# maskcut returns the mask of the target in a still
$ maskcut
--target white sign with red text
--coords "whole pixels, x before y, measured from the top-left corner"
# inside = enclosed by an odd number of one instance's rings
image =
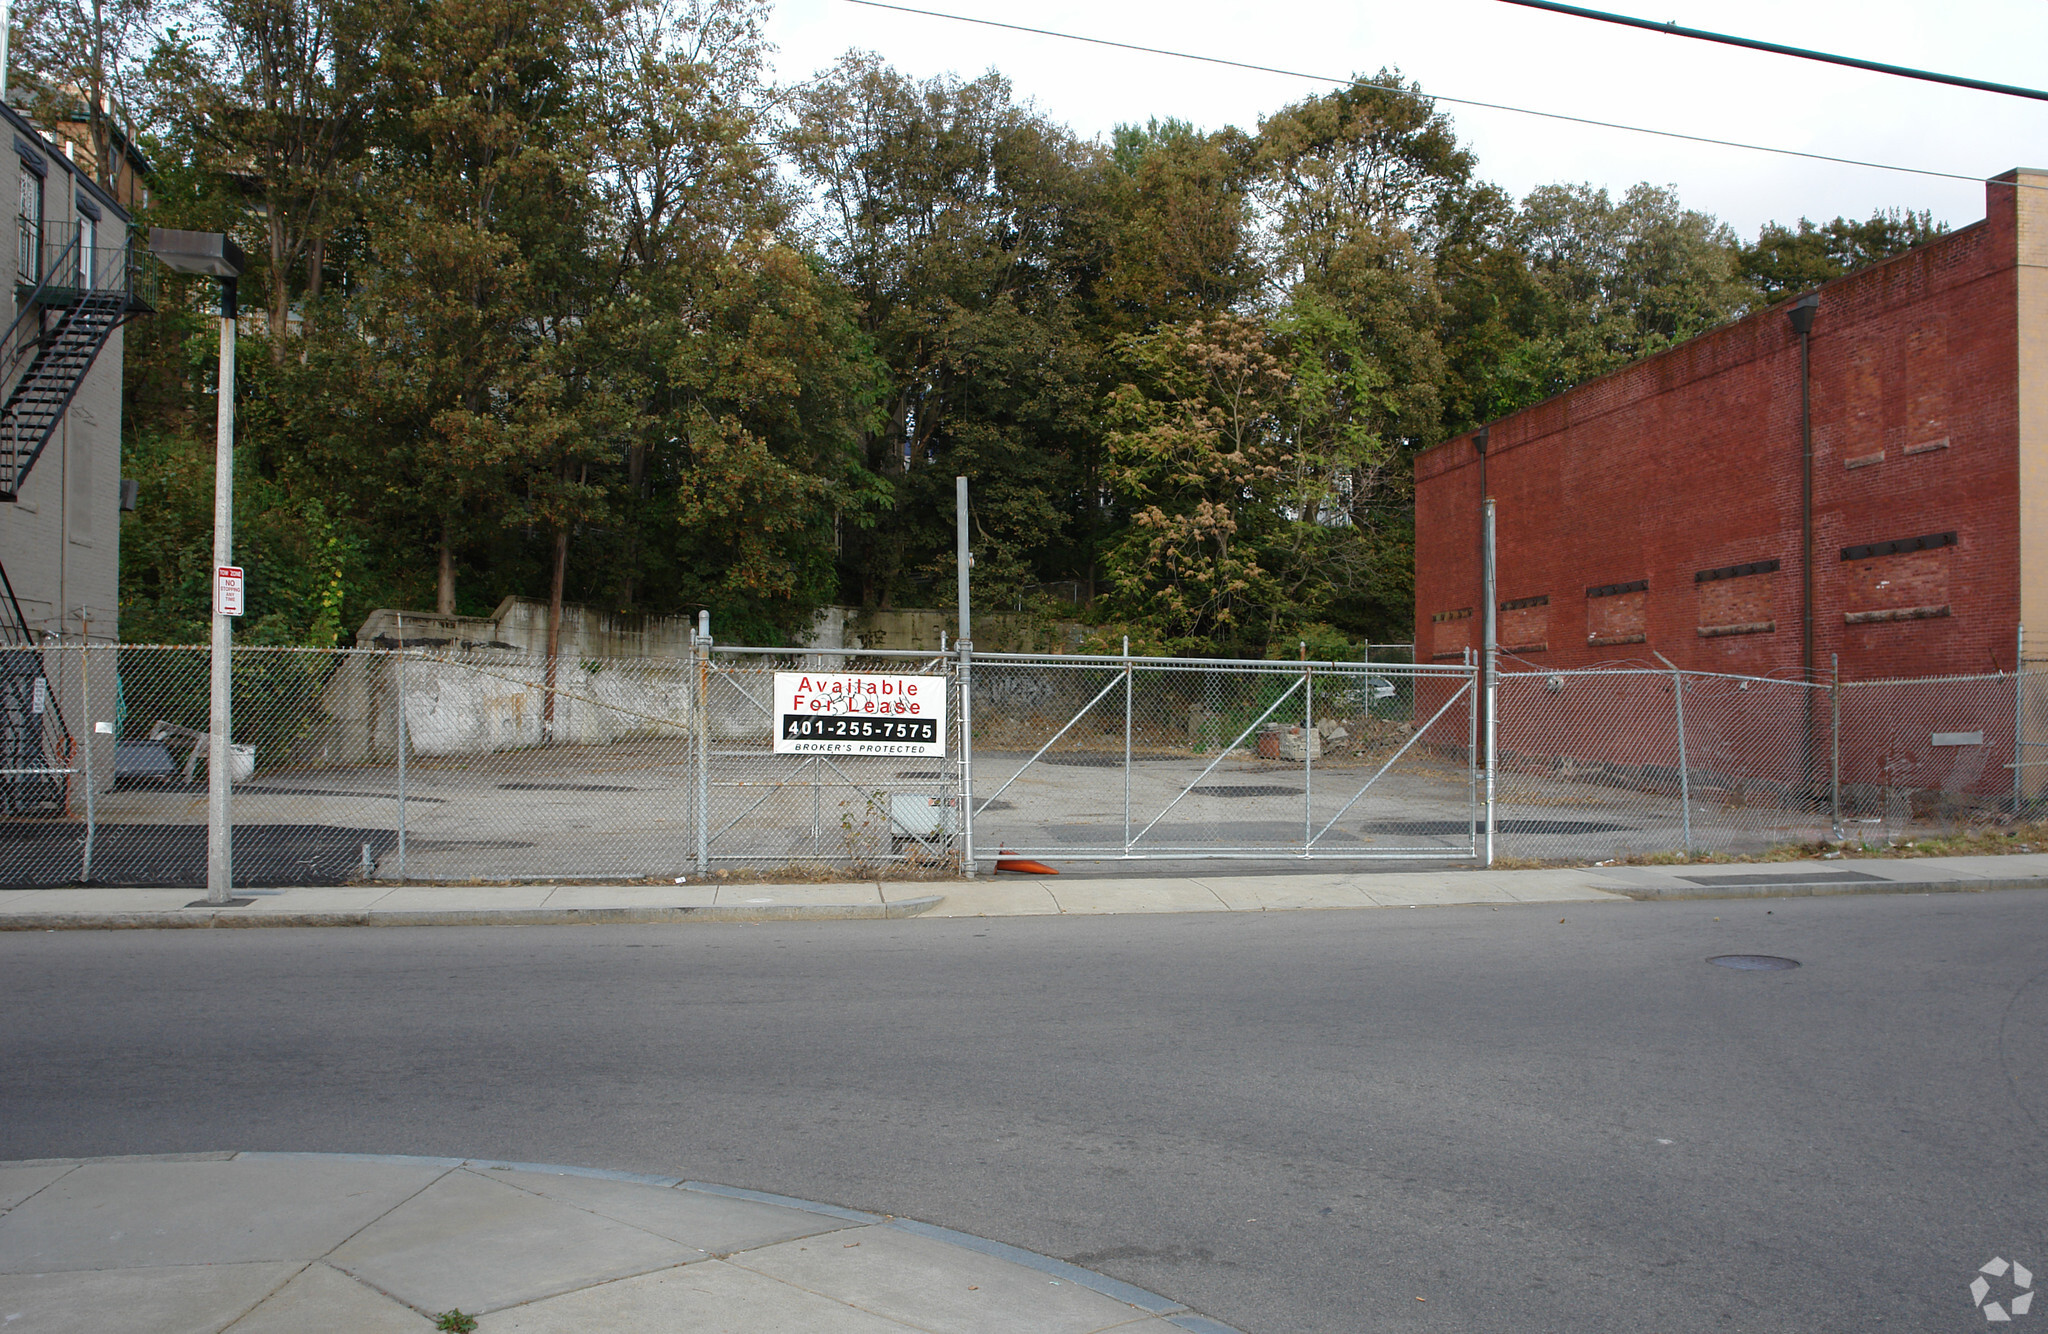
[[[221,566],[216,568],[215,593],[215,613],[238,618],[244,614],[245,573],[243,567]]]
[[[938,757],[945,756],[947,680],[941,676],[904,676],[861,673],[776,672],[773,692],[776,753]]]

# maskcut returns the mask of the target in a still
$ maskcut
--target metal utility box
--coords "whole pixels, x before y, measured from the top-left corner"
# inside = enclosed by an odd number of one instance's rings
[[[890,798],[892,841],[913,840],[928,844],[940,844],[952,839],[958,831],[957,798],[917,793],[893,793]]]

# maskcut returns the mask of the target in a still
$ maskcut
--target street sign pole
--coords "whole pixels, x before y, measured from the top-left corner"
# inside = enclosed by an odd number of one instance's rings
[[[973,825],[971,674],[972,647],[970,573],[972,558],[969,536],[968,478],[961,476],[956,477],[957,599],[958,633],[957,637],[960,747],[957,764],[960,785],[958,826],[961,839],[961,867],[964,878],[973,879],[976,872]]]
[[[232,772],[231,617],[241,614],[242,572],[232,567],[234,389],[237,321],[237,281],[246,264],[246,256],[227,234],[151,228],[150,249],[160,263],[177,273],[214,276],[221,283],[214,531],[214,567],[208,757],[209,767],[207,905],[232,903],[231,792]]]
[[[214,525],[215,594],[212,621],[208,825],[208,903],[224,905],[232,898],[231,771],[231,656],[233,615],[239,615],[240,579],[236,576],[232,592],[238,605],[230,613],[225,571],[232,568],[235,349],[237,320],[236,279],[222,277]]]

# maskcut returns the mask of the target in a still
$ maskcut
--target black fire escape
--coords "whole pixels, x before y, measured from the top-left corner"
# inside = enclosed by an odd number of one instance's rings
[[[14,502],[112,332],[128,318],[154,309],[154,273],[147,256],[128,245],[96,246],[97,226],[32,226],[22,225],[15,295],[18,314],[0,343],[0,385],[6,386],[0,405],[0,503]],[[0,751],[0,815],[62,814],[67,790],[66,778],[46,771],[62,767],[75,745],[45,673],[43,657],[4,568],[0,567]]]

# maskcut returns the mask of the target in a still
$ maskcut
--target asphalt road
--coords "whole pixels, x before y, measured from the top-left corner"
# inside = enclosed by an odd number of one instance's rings
[[[0,937],[0,1159],[238,1148],[476,1155],[678,1174],[925,1219],[1069,1259],[1180,1299],[1248,1331],[1982,1330],[1966,1286],[1994,1254],[2048,1275],[2048,893],[2000,894],[1500,908],[722,926],[14,934]],[[1703,962],[1730,951],[1793,956],[1795,971],[1738,973]]]

